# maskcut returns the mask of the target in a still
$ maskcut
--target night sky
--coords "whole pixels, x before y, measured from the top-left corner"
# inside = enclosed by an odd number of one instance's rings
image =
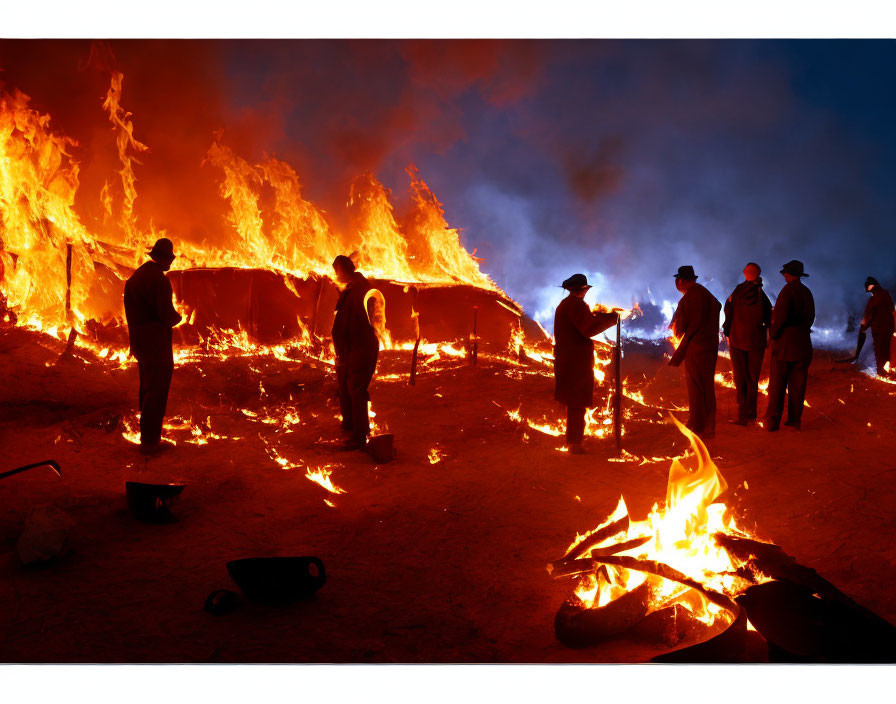
[[[865,275],[896,289],[896,134],[896,41],[793,41],[343,42],[111,42],[117,66],[125,72],[124,104],[134,115],[137,136],[150,146],[138,187],[156,222],[192,237],[218,229],[221,214],[201,206],[214,191],[214,175],[200,165],[215,129],[223,129],[223,139],[249,160],[272,154],[294,164],[310,198],[324,206],[337,223],[352,178],[369,168],[394,191],[398,211],[406,204],[406,166],[413,162],[445,206],[447,217],[498,284],[543,322],[549,321],[562,279],[580,270],[596,284],[591,299],[614,304],[677,301],[672,275],[680,264],[691,264],[718,299],[728,295],[747,260],[759,262],[771,297],[784,285],[778,270],[787,259],[803,259],[818,305],[818,327],[844,328],[848,311],[861,313]],[[0,63],[7,83],[33,96],[85,149],[110,137],[98,105],[105,79],[84,68],[89,42],[0,42]],[[84,166],[84,182],[93,188],[91,169],[107,171],[115,164],[96,157]]]

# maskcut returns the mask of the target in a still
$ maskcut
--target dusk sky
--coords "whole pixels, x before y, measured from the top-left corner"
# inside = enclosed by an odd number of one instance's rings
[[[770,295],[784,284],[778,272],[785,260],[803,259],[818,306],[818,326],[844,327],[848,311],[861,312],[865,275],[896,288],[896,135],[896,41],[581,41],[413,42],[327,41],[111,42],[117,65],[125,74],[123,104],[133,113],[137,137],[150,145],[138,186],[156,221],[182,231],[215,231],[221,215],[197,206],[216,186],[201,162],[216,129],[248,160],[272,154],[294,164],[310,198],[337,218],[352,178],[368,168],[393,190],[399,211],[407,191],[406,166],[413,162],[445,206],[448,219],[497,283],[545,323],[562,292],[557,285],[579,270],[594,282],[593,300],[616,304],[677,299],[672,276],[680,264],[691,264],[718,299],[728,295],[747,260],[759,262]],[[99,106],[105,80],[85,69],[90,43],[0,42],[0,80],[27,93],[85,147],[109,137]],[[84,184],[91,184],[91,170],[115,166],[96,157],[84,166]]]

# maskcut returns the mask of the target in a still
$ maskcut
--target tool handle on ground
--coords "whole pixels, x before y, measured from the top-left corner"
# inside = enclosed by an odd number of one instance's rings
[[[62,475],[60,466],[56,461],[51,459],[26,465],[15,469],[0,473],[0,479],[15,475],[29,470],[35,468],[43,466],[49,466],[55,471],[58,476]]]

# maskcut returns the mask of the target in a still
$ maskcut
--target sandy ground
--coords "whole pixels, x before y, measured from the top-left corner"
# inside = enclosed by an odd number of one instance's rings
[[[600,523],[624,494],[632,516],[640,517],[664,497],[669,462],[607,462],[615,450],[612,440],[592,440],[584,458],[556,451],[560,441],[509,419],[505,411],[519,408],[524,418],[557,420],[561,409],[552,402],[552,378],[487,358],[477,369],[454,362],[421,375],[412,389],[404,379],[378,379],[371,388],[377,424],[396,435],[397,461],[377,467],[366,454],[338,452],[332,375],[320,365],[266,358],[203,362],[177,368],[168,415],[194,420],[208,444],[189,444],[190,429],[169,431],[179,445],[167,455],[146,461],[122,435],[122,427],[103,429],[103,421],[119,412],[132,421],[137,370],[75,360],[52,367],[62,344],[21,330],[0,332],[0,470],[52,457],[62,465],[62,479],[41,468],[0,482],[0,661],[109,662],[497,662],[640,661],[661,651],[650,646],[622,641],[589,650],[569,650],[554,639],[553,618],[572,585],[551,580],[544,565],[561,554],[576,534]],[[726,423],[735,415],[734,391],[719,386],[719,433],[710,448],[745,522],[883,617],[896,622],[892,585],[896,580],[896,459],[896,388],[833,363],[830,354],[818,353],[813,363],[802,433],[784,429],[775,435]],[[209,616],[201,607],[214,588],[235,588],[224,567],[229,559],[258,555],[317,555],[325,561],[329,580],[314,600],[279,608],[248,604],[226,616]],[[624,447],[638,457],[677,455],[688,445],[660,409],[685,405],[679,371],[664,367],[658,350],[630,345],[624,362],[630,390],[641,390],[650,408],[630,402]],[[41,568],[22,568],[13,550],[28,512],[51,503],[74,519],[67,555]],[[132,518],[125,505],[124,485],[127,479],[187,481],[173,524],[147,525]],[[332,466],[331,480],[346,493],[335,495],[305,477],[306,467]],[[409,353],[384,354],[381,373],[406,372]]]

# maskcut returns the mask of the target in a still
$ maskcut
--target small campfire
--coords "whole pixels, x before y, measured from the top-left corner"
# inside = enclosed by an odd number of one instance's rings
[[[789,661],[890,662],[896,649],[896,628],[843,594],[811,569],[803,567],[774,544],[760,541],[737,522],[735,513],[723,500],[728,486],[702,441],[671,414],[672,423],[689,439],[697,460],[697,468],[688,471],[677,458],[672,460],[664,506],[654,505],[646,520],[632,520],[622,497],[611,515],[595,529],[577,537],[562,557],[547,566],[554,579],[577,579],[572,597],[557,611],[554,625],[557,638],[569,647],[590,647],[618,637],[683,648],[664,657],[671,661],[734,661],[764,659],[756,651],[767,649],[769,659]]]

